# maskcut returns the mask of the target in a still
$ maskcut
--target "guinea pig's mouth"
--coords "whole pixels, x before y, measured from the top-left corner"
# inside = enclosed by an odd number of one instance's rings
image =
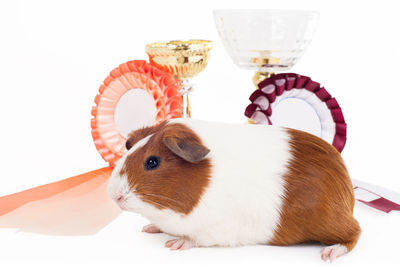
[[[114,200],[120,208],[120,209],[125,210],[127,210],[127,206],[126,208],[127,203],[127,199],[126,197],[121,195],[122,196],[119,196],[116,198]]]
[[[119,207],[120,209],[124,211],[137,212],[140,207],[140,199],[136,196],[134,192],[130,192],[127,194],[125,194],[114,197],[113,199]]]

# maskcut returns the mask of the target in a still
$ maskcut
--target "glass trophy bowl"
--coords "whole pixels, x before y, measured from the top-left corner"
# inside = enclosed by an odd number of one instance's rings
[[[257,84],[262,80],[269,77],[269,73],[281,72],[289,69],[296,64],[307,48],[313,36],[318,19],[318,12],[313,11],[291,10],[214,10],[214,18],[218,32],[224,46],[233,60],[235,64],[242,68],[256,71],[253,81]]]

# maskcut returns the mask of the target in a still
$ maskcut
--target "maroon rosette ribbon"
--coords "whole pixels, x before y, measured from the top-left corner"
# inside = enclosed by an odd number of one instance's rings
[[[343,149],[346,142],[346,132],[347,128],[342,111],[336,99],[332,97],[324,87],[321,87],[320,83],[314,81],[306,76],[293,73],[281,73],[279,74],[274,74],[270,77],[262,81],[258,84],[259,90],[254,91],[249,98],[251,102],[245,109],[245,116],[257,124],[272,124],[270,117],[276,104],[283,99],[288,98],[298,98],[303,100],[313,107],[321,122],[321,138],[332,144],[340,153]]]

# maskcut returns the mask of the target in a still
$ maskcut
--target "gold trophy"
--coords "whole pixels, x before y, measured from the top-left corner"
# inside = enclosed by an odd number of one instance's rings
[[[181,92],[183,100],[183,117],[187,118],[191,118],[191,109],[189,99],[189,93],[192,89],[193,85],[189,83],[188,79],[192,78],[202,71],[207,65],[210,51],[212,47],[212,42],[205,40],[189,40],[187,41],[174,41],[153,43],[146,45],[146,52],[149,57],[150,63],[163,70],[173,74],[174,76],[182,81],[182,87]]]

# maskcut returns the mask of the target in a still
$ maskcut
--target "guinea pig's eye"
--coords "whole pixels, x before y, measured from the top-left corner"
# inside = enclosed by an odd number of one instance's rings
[[[144,168],[147,170],[152,170],[157,168],[160,164],[160,158],[156,156],[151,156],[147,158],[144,164]]]

